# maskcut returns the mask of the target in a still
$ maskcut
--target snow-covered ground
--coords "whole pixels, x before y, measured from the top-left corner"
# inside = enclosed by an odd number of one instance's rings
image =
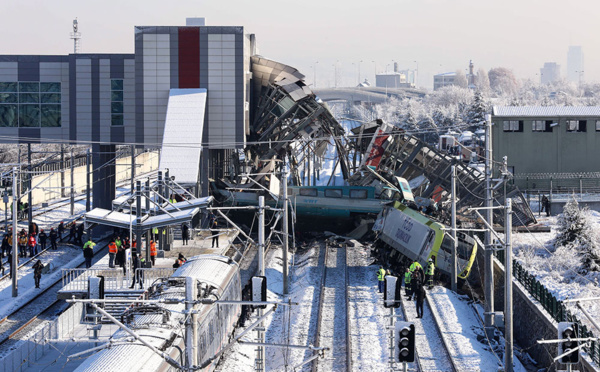
[[[600,297],[600,288],[598,284],[600,279],[600,273],[594,272],[583,275],[577,272],[576,268],[580,266],[578,252],[566,252],[562,250],[555,252],[554,243],[557,233],[557,217],[540,217],[540,223],[551,227],[551,231],[547,233],[513,233],[512,237],[514,257],[519,262],[534,276],[559,300],[595,297]],[[600,301],[587,301],[581,303],[588,312],[596,319],[600,318]],[[575,303],[568,303],[567,307],[581,320],[585,322],[585,316],[576,308]],[[600,226],[600,212],[590,211],[595,226]],[[593,330],[595,334],[600,332]]]

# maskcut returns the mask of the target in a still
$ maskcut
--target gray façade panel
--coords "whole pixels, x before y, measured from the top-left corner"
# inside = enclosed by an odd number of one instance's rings
[[[235,37],[235,69],[236,73],[235,76],[236,96],[235,100],[236,104],[236,122],[235,135],[236,147],[239,148],[243,147],[245,135],[245,128],[244,121],[245,113],[244,90],[245,71],[244,70],[244,35],[238,33]]]
[[[19,130],[18,135],[19,139],[19,143],[40,143],[40,133],[41,129],[39,128],[34,128],[20,127]]]
[[[136,104],[135,113],[135,134],[134,141],[136,144],[140,144],[144,143],[144,95],[143,72],[143,32],[146,32],[146,27],[136,27],[135,38],[135,93],[136,97],[135,100]]]
[[[101,141],[106,140],[101,138],[100,133],[100,89],[99,76],[100,72],[99,59],[93,58],[91,66],[91,79],[92,83],[91,100],[91,107],[92,111],[91,116],[91,135],[92,141]]]
[[[179,88],[179,38],[179,34],[178,27],[171,27],[170,30],[170,85],[171,89],[175,88]]]
[[[72,143],[77,140],[77,105],[76,101],[77,95],[76,63],[76,55],[72,54],[73,55],[69,55],[69,139]]]

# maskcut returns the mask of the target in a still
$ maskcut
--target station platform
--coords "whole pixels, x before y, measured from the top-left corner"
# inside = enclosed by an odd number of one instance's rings
[[[152,285],[156,279],[170,276],[175,271],[174,264],[180,254],[187,258],[205,254],[225,255],[238,235],[237,229],[223,229],[218,232],[219,247],[212,248],[212,237],[209,230],[199,230],[193,233],[187,245],[183,245],[182,240],[175,240],[170,251],[159,250],[154,267],[137,269],[135,273],[131,271],[128,276],[121,267],[109,268],[109,254],[105,255],[88,269],[62,269],[62,275],[63,285],[57,295],[58,299],[87,298],[88,294],[88,277],[104,277],[104,285],[105,295],[109,296],[118,295],[126,298],[130,292],[139,293],[140,289],[145,289]],[[142,257],[145,257],[145,251],[142,251]],[[135,286],[131,287],[135,278]]]

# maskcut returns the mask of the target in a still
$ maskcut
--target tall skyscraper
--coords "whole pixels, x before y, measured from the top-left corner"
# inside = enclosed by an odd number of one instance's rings
[[[554,62],[546,62],[540,70],[540,84],[549,84],[560,80],[560,66]]]
[[[567,58],[567,77],[569,81],[579,83],[584,81],[584,57],[583,52],[581,46],[569,46]]]

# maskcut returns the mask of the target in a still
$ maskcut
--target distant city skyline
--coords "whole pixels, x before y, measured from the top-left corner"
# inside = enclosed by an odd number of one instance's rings
[[[256,34],[260,52],[265,56],[296,67],[305,75],[307,83],[313,85],[316,77],[318,87],[334,86],[337,74],[338,86],[356,85],[366,78],[374,84],[376,72],[391,71],[396,61],[400,70],[418,70],[418,84],[431,90],[434,74],[468,69],[469,60],[473,60],[475,70],[505,67],[513,70],[517,78],[539,81],[539,67],[549,60],[568,68],[567,53],[569,46],[581,46],[586,52],[586,66],[600,65],[600,50],[593,48],[600,26],[595,18],[600,5],[588,0],[571,7],[557,0],[547,0],[542,8],[534,1],[481,2],[473,0],[424,0],[416,2],[384,0],[374,4],[333,0],[321,2],[307,0],[300,5],[290,1],[262,0],[258,3],[239,0],[220,2],[181,0],[166,5],[164,1],[152,0],[105,1],[101,3],[64,0],[57,2],[32,0],[24,2],[8,1],[3,4],[4,19],[0,26],[4,36],[0,41],[0,54],[72,54],[73,43],[69,36],[73,19],[77,17],[82,38],[80,51],[84,53],[133,53],[133,27],[147,25],[185,25],[185,17],[205,17],[207,25],[225,25],[244,26],[246,32]],[[600,81],[600,71],[589,69],[585,71],[585,81]],[[533,26],[550,24],[549,20],[562,20],[559,26]]]

